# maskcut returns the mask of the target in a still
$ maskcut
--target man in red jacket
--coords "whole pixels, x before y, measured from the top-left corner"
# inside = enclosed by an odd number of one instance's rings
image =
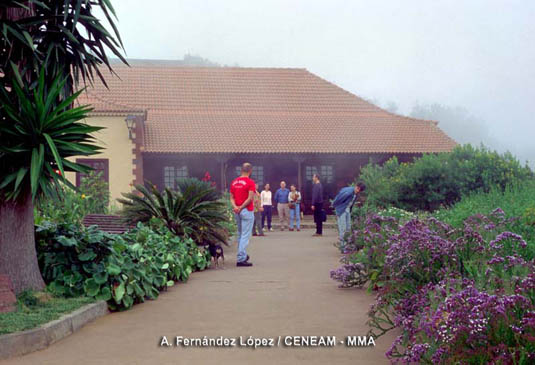
[[[253,264],[248,261],[249,257],[246,251],[251,235],[254,222],[254,204],[253,200],[256,189],[255,183],[250,177],[252,170],[252,165],[249,163],[243,163],[241,170],[241,176],[233,180],[230,187],[230,198],[235,215],[237,226],[238,249],[237,256],[237,266],[249,267]]]

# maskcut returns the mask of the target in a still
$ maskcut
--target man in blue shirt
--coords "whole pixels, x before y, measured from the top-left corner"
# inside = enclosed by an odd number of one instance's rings
[[[286,187],[285,181],[281,181],[279,189],[275,192],[274,199],[275,204],[277,204],[277,210],[280,222],[281,227],[281,231],[284,231],[285,223],[289,223],[289,195],[290,191]]]
[[[344,236],[346,232],[350,230],[351,226],[351,211],[359,193],[365,190],[366,186],[362,183],[359,183],[355,186],[353,186],[342,188],[336,196],[332,203],[333,207],[336,212],[338,223],[340,244],[342,248],[345,244]]]

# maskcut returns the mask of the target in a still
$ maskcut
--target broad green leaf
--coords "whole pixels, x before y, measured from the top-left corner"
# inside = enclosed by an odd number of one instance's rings
[[[121,273],[121,269],[118,265],[111,263],[107,265],[107,270],[108,274],[113,276],[118,275]]]
[[[96,253],[93,250],[89,250],[85,252],[77,256],[82,261],[90,261],[97,257]]]
[[[125,284],[126,283],[122,282],[114,289],[113,296],[116,302],[116,303],[120,304],[121,301],[125,293]]]
[[[92,278],[88,278],[90,279],[85,280],[84,284],[84,288],[85,292],[88,296],[94,297],[99,293],[100,285],[96,283],[96,281]]]
[[[64,246],[69,247],[76,246],[77,244],[77,240],[71,237],[59,236],[57,239],[58,242]]]
[[[106,287],[101,288],[100,293],[97,295],[96,295],[95,299],[100,300],[108,301],[109,300],[112,298],[111,291],[109,287],[105,286]]]

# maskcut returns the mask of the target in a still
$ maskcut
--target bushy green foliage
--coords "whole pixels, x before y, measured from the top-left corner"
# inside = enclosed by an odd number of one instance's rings
[[[139,223],[136,228],[122,235],[109,234],[92,227],[86,229],[73,224],[61,224],[45,223],[36,229],[38,255],[41,271],[50,291],[56,294],[69,297],[84,296],[107,301],[111,309],[127,309],[136,303],[143,302],[146,298],[155,299],[162,290],[178,281],[186,281],[193,270],[204,270],[208,263],[208,253],[202,252],[192,240],[179,238],[163,227],[149,227]]]
[[[219,193],[207,182],[192,178],[177,180],[178,189],[174,191],[168,188],[161,192],[152,184],[148,183],[149,189],[141,185],[136,185],[136,191],[122,195],[126,198],[117,200],[124,205],[121,213],[130,223],[147,222],[153,218],[161,219],[166,225],[169,230],[179,237],[190,237],[200,245],[213,244],[219,242],[226,244],[230,234],[226,229],[228,218],[226,206],[221,200]]]
[[[226,210],[225,208],[226,221],[222,223],[224,227],[224,228],[228,233],[229,237],[231,237],[235,235],[237,231],[237,227],[235,218],[235,214],[230,200],[230,196],[229,192],[227,192],[222,196],[221,201],[225,206]]]
[[[72,185],[64,178],[66,170],[87,173],[90,169],[86,166],[70,161],[69,156],[90,156],[98,153],[102,148],[96,145],[93,133],[102,129],[83,122],[91,110],[90,106],[82,106],[71,108],[82,91],[77,92],[67,97],[62,97],[61,93],[68,78],[59,76],[50,84],[45,83],[45,70],[41,70],[38,82],[34,85],[14,83],[11,90],[4,83],[0,83],[0,116],[3,120],[0,124],[0,191],[3,199],[15,199],[29,190],[33,199],[43,194],[53,198],[57,194],[56,186],[62,183]],[[55,169],[59,170],[62,174],[56,174]]]
[[[38,202],[34,210],[35,222],[37,224],[46,221],[57,223],[70,223],[81,224],[84,217],[88,214],[105,214],[109,213],[109,196],[110,198],[108,183],[101,179],[101,172],[96,172],[92,171],[85,177],[81,178],[81,183],[76,191],[69,188],[63,185],[59,185],[56,189],[61,189],[61,193],[56,198],[52,198],[43,196]]]
[[[412,211],[421,210],[431,211],[443,206],[449,206],[460,200],[462,196],[477,191],[488,192],[497,187],[502,190],[512,184],[533,178],[533,173],[528,167],[524,167],[509,153],[501,154],[489,150],[484,147],[476,148],[469,145],[456,147],[451,153],[431,154],[426,154],[410,163],[400,163],[395,156],[382,166],[371,164],[364,167],[359,178],[367,185],[368,206],[384,208],[393,206]]]
[[[441,209],[432,213],[433,216],[455,227],[460,228],[468,217],[478,214],[489,214],[497,208],[503,209],[507,217],[512,219],[505,225],[508,230],[521,235],[527,241],[529,246],[535,251],[535,182],[530,181],[508,187],[503,191],[498,188],[493,188],[487,193],[482,192],[471,194],[464,197],[457,203],[449,209]]]

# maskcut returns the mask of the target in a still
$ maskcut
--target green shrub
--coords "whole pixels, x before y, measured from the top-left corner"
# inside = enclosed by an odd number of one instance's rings
[[[151,228],[140,223],[136,228],[122,235],[110,234],[100,231],[94,226],[87,229],[73,224],[60,224],[46,223],[36,229],[38,256],[42,274],[51,292],[68,297],[85,296],[107,301],[111,309],[127,309],[136,303],[143,302],[146,298],[155,299],[162,290],[178,281],[186,281],[193,270],[204,270],[208,263],[208,254],[201,251],[191,239],[181,239],[164,228]]]
[[[176,235],[183,238],[190,237],[200,245],[212,244],[220,242],[227,244],[229,233],[226,228],[228,224],[228,214],[226,206],[221,200],[220,194],[207,182],[192,178],[177,180],[178,190],[174,191],[168,188],[161,192],[153,185],[149,183],[149,189],[141,185],[136,185],[136,191],[122,195],[126,198],[117,200],[124,205],[121,213],[130,223],[147,222],[154,218],[161,219],[166,225],[168,229]]]
[[[527,167],[522,167],[518,161],[509,153],[501,154],[489,150],[484,147],[476,148],[469,145],[456,147],[451,153],[431,154],[426,154],[410,163],[401,163],[394,157],[381,166],[370,164],[362,168],[359,179],[366,183],[368,204],[372,207],[386,208],[392,206],[412,211],[424,210],[432,211],[444,206],[449,206],[460,200],[462,196],[475,192],[490,192],[495,186],[503,191],[507,186],[533,178],[533,172]]]
[[[109,211],[109,188],[107,183],[101,179],[101,172],[98,173],[93,171],[89,175],[81,179],[81,183],[76,191],[64,185],[59,186],[56,196],[52,197],[42,197],[38,202],[34,210],[35,220],[35,224],[40,224],[45,221],[60,223],[70,222],[80,225],[84,217],[88,214],[107,214]]]
[[[237,231],[237,227],[235,218],[235,214],[230,200],[230,193],[226,191],[223,195],[220,201],[225,205],[225,211],[226,221],[222,222],[222,225],[228,234],[229,238],[235,235]]]
[[[481,192],[468,195],[464,197],[457,203],[448,209],[441,209],[431,214],[441,220],[457,228],[461,228],[465,220],[469,217],[480,214],[487,215],[499,208],[503,210],[509,220],[506,226],[507,229],[522,236],[527,242],[532,251],[535,251],[535,184],[532,180],[527,182],[513,185],[508,187],[503,191],[499,188],[493,188],[487,193]],[[535,252],[531,256],[535,256]]]

